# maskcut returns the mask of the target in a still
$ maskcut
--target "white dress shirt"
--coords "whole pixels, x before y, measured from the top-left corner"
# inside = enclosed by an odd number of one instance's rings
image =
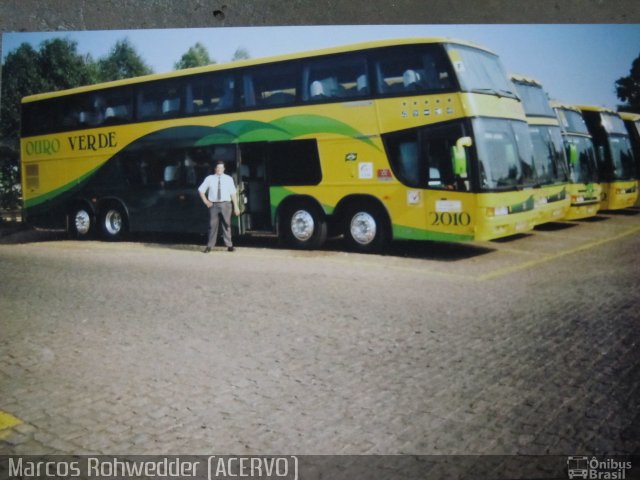
[[[221,201],[226,202],[231,201],[231,196],[236,194],[236,188],[233,180],[231,176],[224,174],[221,175],[213,174],[206,177],[198,189],[200,193],[204,193],[208,191],[207,196],[210,202],[216,202]],[[221,200],[217,200],[218,183],[220,179]]]

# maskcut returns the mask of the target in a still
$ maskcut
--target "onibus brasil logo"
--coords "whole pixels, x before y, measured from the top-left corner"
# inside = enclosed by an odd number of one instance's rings
[[[613,480],[622,480],[626,479],[626,472],[632,468],[631,461],[622,461],[610,458],[606,459],[599,459],[595,457],[581,456],[569,456],[567,460],[567,471],[569,479],[579,478],[584,479]]]

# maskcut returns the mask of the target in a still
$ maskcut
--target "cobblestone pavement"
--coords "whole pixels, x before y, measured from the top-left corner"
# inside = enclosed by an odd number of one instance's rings
[[[113,243],[43,240],[42,235],[4,236],[0,252],[0,453],[149,454],[273,453],[302,454],[640,454],[640,354],[638,333],[640,325],[640,211],[600,215],[595,221],[555,224],[514,240],[476,244],[398,243],[385,255],[358,255],[331,248],[318,252],[296,252],[274,248],[266,241],[241,242],[235,254],[220,250],[205,256],[195,244],[138,242]]]

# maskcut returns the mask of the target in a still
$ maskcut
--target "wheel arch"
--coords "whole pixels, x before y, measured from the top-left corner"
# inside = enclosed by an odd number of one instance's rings
[[[94,203],[87,199],[82,197],[75,197],[66,202],[64,206],[65,224],[66,230],[69,235],[74,238],[87,238],[92,235],[93,235],[95,226],[97,222],[97,213]],[[73,221],[72,217],[80,210],[86,210],[90,217],[90,222],[89,231],[82,234],[77,231],[75,226],[71,226]]]
[[[374,196],[366,194],[353,194],[342,198],[337,204],[333,214],[333,220],[337,225],[341,225],[345,220],[345,215],[349,209],[353,208],[359,205],[372,207],[377,210],[382,214],[388,230],[389,239],[393,239],[393,231],[391,217],[387,208],[381,200]]]
[[[97,213],[97,225],[98,231],[104,240],[114,241],[122,239],[131,232],[131,224],[129,212],[125,202],[116,197],[110,196],[101,198],[98,204]],[[106,222],[110,222],[108,215],[111,210],[115,210],[121,212],[121,222],[117,230],[112,230],[112,225]]]
[[[128,220],[130,217],[130,213],[125,201],[118,197],[114,196],[108,196],[100,199],[97,204],[95,211],[96,216],[103,214],[105,210],[111,207],[117,207],[121,208]]]
[[[311,205],[320,211],[327,217],[325,210],[317,199],[312,196],[304,194],[295,194],[287,196],[284,200],[282,200],[276,208],[275,217],[275,227],[276,233],[280,233],[281,224],[283,216],[292,205]]]

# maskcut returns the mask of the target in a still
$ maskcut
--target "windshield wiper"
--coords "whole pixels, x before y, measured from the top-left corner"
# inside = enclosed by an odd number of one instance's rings
[[[515,98],[519,99],[519,98],[516,93],[513,92],[508,90],[500,90],[501,93],[503,93],[503,96],[508,97]]]
[[[478,93],[495,95],[500,98],[505,97],[518,98],[513,92],[506,90],[497,90],[490,88],[477,88],[470,90],[474,93]]]

